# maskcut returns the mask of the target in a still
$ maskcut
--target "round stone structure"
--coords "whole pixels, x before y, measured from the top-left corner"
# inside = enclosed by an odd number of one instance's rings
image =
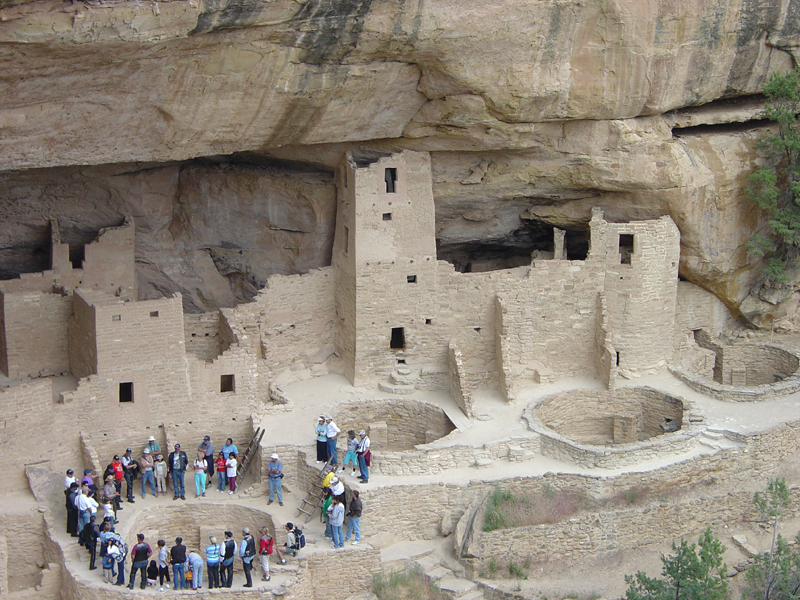
[[[702,347],[713,352],[715,356],[713,371],[704,374],[677,367],[671,369],[672,373],[695,390],[719,400],[745,402],[762,400],[791,394],[800,391],[800,354],[774,344],[753,344],[725,346],[714,343],[708,339],[696,336]]]
[[[649,387],[631,387],[612,390],[573,390],[546,397],[529,406],[524,412],[529,428],[540,434],[540,450],[542,454],[586,467],[618,468],[668,453],[684,451],[694,444],[694,437],[700,433],[700,426],[688,418],[692,405],[683,399]]]
[[[427,444],[446,436],[456,428],[442,408],[432,403],[409,399],[391,399],[364,400],[338,404],[332,415],[335,421],[342,431],[339,438],[346,437],[346,432],[351,429],[355,431],[366,430],[374,447],[397,452],[414,451],[419,444]]]

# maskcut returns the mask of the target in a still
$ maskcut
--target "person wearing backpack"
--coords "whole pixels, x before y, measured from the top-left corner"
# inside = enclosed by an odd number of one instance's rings
[[[269,531],[268,527],[265,526],[261,528],[261,535],[259,549],[259,553],[261,561],[262,573],[263,571],[262,581],[270,581],[269,562],[269,556],[273,554],[274,548],[274,540]]]
[[[239,555],[242,559],[243,563],[243,568],[246,579],[246,583],[242,587],[253,587],[251,573],[253,560],[255,556],[255,542],[248,528],[244,528],[242,531],[244,537],[241,543]]]
[[[233,534],[229,531],[224,531],[225,539],[223,543],[222,557],[220,568],[221,587],[231,588],[232,584],[233,570],[233,564],[236,553],[236,543],[233,539]]]

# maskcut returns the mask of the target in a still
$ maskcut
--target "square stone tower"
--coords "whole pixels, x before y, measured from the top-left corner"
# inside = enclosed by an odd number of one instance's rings
[[[438,288],[435,240],[435,219],[429,154],[406,151],[391,155],[346,153],[337,174],[338,200],[337,225],[333,253],[335,271],[337,327],[336,347],[345,364],[345,373],[355,385],[364,380],[384,377],[400,364],[420,363],[432,357],[427,354],[442,353],[441,362],[447,349],[435,343],[430,326],[436,317]]]

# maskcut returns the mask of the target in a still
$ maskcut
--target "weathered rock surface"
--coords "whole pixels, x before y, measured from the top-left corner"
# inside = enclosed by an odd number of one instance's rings
[[[746,178],[757,163],[756,141],[764,131],[757,94],[770,71],[789,69],[800,45],[800,0],[768,1],[569,0],[534,4],[522,1],[406,3],[395,0],[182,0],[139,2],[93,0],[68,4],[53,0],[0,0],[0,170],[8,172],[0,180],[0,273],[5,276],[45,268],[46,217],[58,215],[70,244],[90,241],[96,230],[132,213],[137,221],[140,289],[144,297],[181,290],[191,311],[229,305],[251,296],[270,273],[302,272],[328,263],[335,215],[331,170],[348,146],[432,151],[440,254],[462,266],[484,259],[496,266],[512,266],[539,248],[553,224],[574,233],[573,252],[581,252],[590,207],[603,206],[609,219],[622,221],[671,214],[682,233],[681,275],[709,289],[758,326],[793,317],[798,294],[791,288],[779,298],[760,287],[759,264],[745,252],[747,239],[760,225],[760,216],[745,197]],[[265,156],[292,161],[276,168],[263,166]]]

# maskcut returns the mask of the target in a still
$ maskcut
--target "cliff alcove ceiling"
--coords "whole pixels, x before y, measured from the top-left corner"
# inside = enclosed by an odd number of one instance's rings
[[[756,325],[793,314],[796,302],[769,303],[751,292],[760,282],[760,263],[747,255],[746,241],[764,223],[745,195],[747,177],[759,159],[756,144],[767,126],[760,119],[760,87],[772,71],[791,69],[796,54],[797,24],[768,2],[723,4],[714,12],[692,3],[645,2],[538,4],[506,0],[495,4],[413,6],[391,1],[164,1],[149,3],[93,0],[68,4],[50,0],[0,1],[0,129],[0,208],[5,226],[0,232],[0,275],[40,270],[47,218],[60,218],[67,235],[79,240],[131,213],[137,224],[137,260],[143,298],[182,291],[187,310],[199,312],[248,300],[272,273],[301,273],[329,263],[334,220],[332,171],[345,150],[391,152],[405,148],[432,152],[438,240],[442,258],[461,265],[512,266],[539,248],[534,233],[541,224],[576,231],[585,228],[592,205],[602,207],[610,220],[625,221],[671,215],[682,231],[681,276],[713,292]],[[783,12],[797,11],[793,0]]]

